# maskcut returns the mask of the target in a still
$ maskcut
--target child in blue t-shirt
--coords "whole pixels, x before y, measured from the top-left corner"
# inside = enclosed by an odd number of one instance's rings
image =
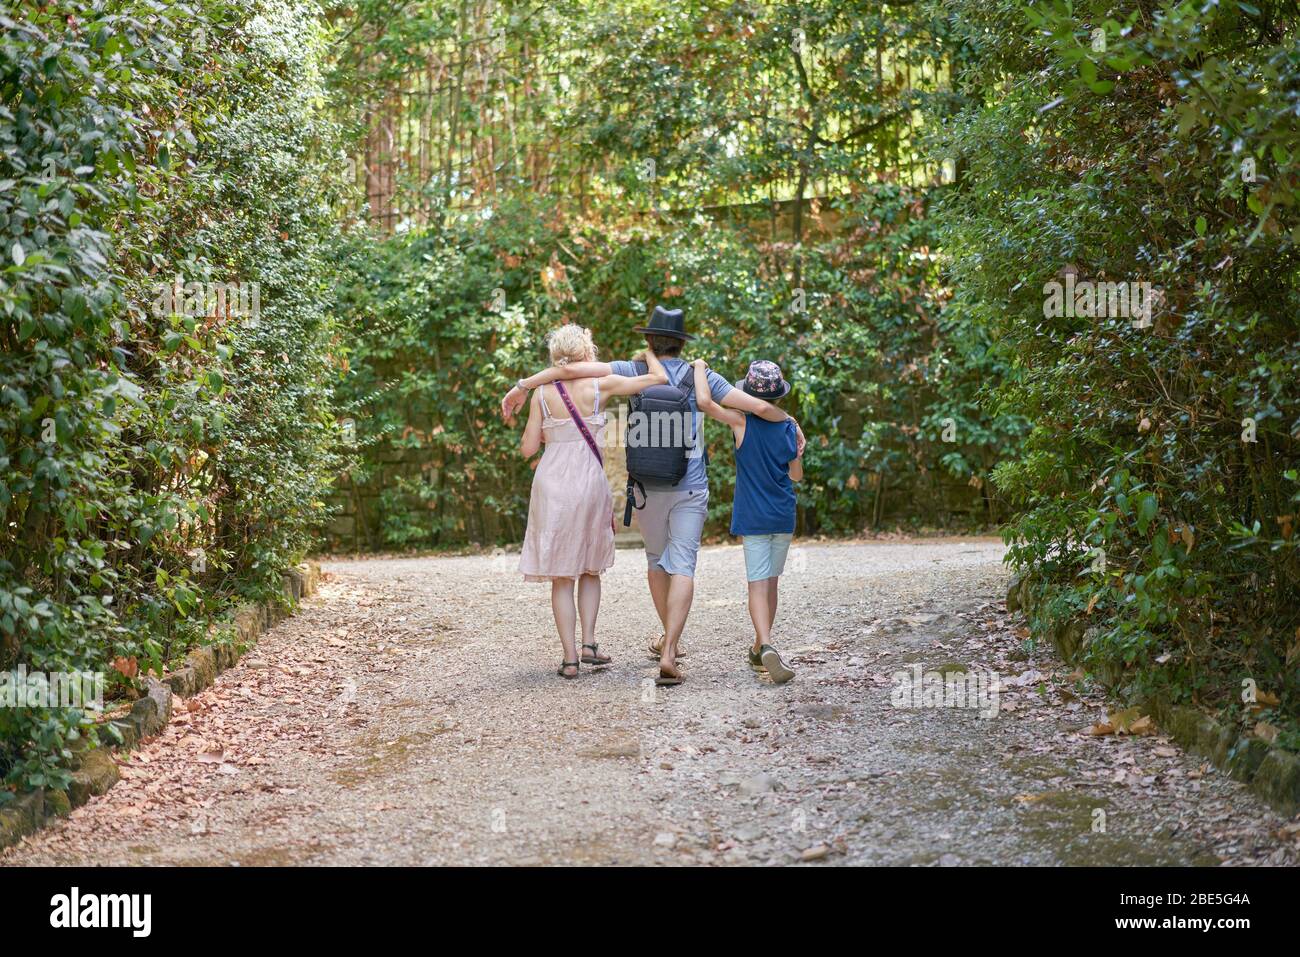
[[[697,406],[701,412],[730,426],[735,437],[736,477],[731,533],[742,537],[748,584],[748,605],[755,632],[754,642],[748,653],[748,664],[758,674],[766,673],[775,684],[790,680],[795,675],[769,640],[777,608],[778,583],[795,530],[796,502],[792,483],[802,479],[803,434],[793,419],[773,423],[720,405],[713,400],[704,360],[695,360],[694,369]],[[745,378],[735,383],[736,387],[757,397],[777,404],[792,389],[774,362],[759,360],[751,363]]]

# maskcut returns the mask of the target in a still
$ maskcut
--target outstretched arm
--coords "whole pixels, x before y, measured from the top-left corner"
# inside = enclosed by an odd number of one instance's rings
[[[558,380],[570,380],[582,378],[597,378],[611,374],[612,368],[608,362],[585,362],[569,363],[562,366],[552,366],[520,381],[529,391]]]
[[[713,399],[708,380],[708,366],[704,359],[698,359],[693,362],[696,404],[699,411],[734,428],[744,427],[745,417],[744,412],[724,408]]]
[[[567,364],[563,366],[553,366],[519,381],[502,399],[501,410],[503,418],[508,422],[512,420],[516,412],[523,407],[530,391],[558,380],[568,380],[582,378],[598,378],[609,376],[612,371],[610,364],[602,362],[581,362]]]
[[[722,400],[721,404],[728,408],[750,413],[771,422],[782,422],[792,417],[781,409],[771,404],[746,393],[742,389],[733,388]]]
[[[665,368],[659,358],[647,349],[640,359],[646,362],[648,369],[647,373],[639,376],[625,376],[614,374],[605,375],[600,380],[600,388],[606,395],[633,395],[652,385],[666,384],[669,380]],[[600,365],[598,362],[590,365]]]

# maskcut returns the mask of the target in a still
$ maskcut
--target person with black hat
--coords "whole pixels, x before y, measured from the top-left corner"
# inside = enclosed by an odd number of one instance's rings
[[[649,645],[650,654],[659,660],[660,684],[679,684],[683,675],[677,663],[682,633],[693,601],[695,568],[708,504],[707,456],[691,455],[683,478],[674,485],[645,484],[645,503],[638,513],[638,523],[645,543],[648,584],[662,628],[661,635]],[[671,385],[690,384],[691,368],[681,357],[682,346],[696,337],[686,332],[683,311],[657,305],[648,324],[635,330],[645,335],[649,348],[664,364]],[[550,368],[518,382],[502,400],[502,414],[508,422],[528,398],[529,391],[559,379],[610,375],[636,376],[646,371],[631,361],[620,360],[609,363],[579,363]],[[772,422],[783,422],[790,418],[783,410],[735,387],[711,369],[706,376],[712,399],[722,407],[747,413]],[[689,389],[693,444],[700,441],[701,420],[693,389]]]

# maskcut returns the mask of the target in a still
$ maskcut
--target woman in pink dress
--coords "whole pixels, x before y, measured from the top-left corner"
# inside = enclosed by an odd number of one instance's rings
[[[520,450],[525,458],[531,458],[544,442],[545,450],[534,474],[520,569],[527,581],[550,582],[552,610],[565,654],[557,674],[569,679],[578,677],[579,662],[603,666],[612,660],[599,652],[594,633],[601,595],[600,575],[614,563],[614,524],[612,496],[603,466],[605,416],[600,403],[611,396],[630,395],[669,380],[659,359],[646,353],[647,374],[634,377],[613,375],[551,383],[533,392]],[[547,342],[553,365],[595,361],[596,351],[589,329],[567,323],[551,333]],[[583,654],[576,654],[575,624],[580,611]]]

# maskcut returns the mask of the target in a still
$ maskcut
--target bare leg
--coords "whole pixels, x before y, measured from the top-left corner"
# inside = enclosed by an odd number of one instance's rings
[[[584,653],[594,652],[596,623],[601,599],[601,580],[599,575],[583,575],[579,580],[577,588],[577,600],[581,621],[582,640]],[[605,654],[599,654],[600,663],[605,663],[610,659]]]
[[[578,662],[578,656],[575,642],[576,610],[574,600],[574,580],[570,578],[559,578],[552,581],[551,601],[555,622],[563,646],[564,656],[563,660],[567,662]],[[564,669],[569,671],[577,669]]]
[[[667,632],[668,608],[668,600],[671,577],[668,573],[656,568],[650,568],[647,573],[648,582],[653,602],[664,632]]]
[[[770,595],[769,580],[754,581],[748,582],[748,607],[755,632],[754,651],[758,652],[763,644],[769,643],[770,633],[774,612],[770,610]]]
[[[774,623],[777,611],[778,597],[778,577],[772,577],[766,580],[769,590],[769,638],[772,630],[774,630]]]
[[[775,618],[777,605],[778,577],[771,577],[762,581],[749,583],[749,607],[756,634],[754,651],[759,653],[762,645],[769,645],[768,650],[763,653],[763,664],[767,671],[769,678],[776,684],[784,683],[795,677],[795,673],[784,661],[776,650],[770,646],[772,628]]]
[[[677,645],[683,631],[692,604],[694,584],[693,578],[681,575],[672,575],[668,590],[666,616],[664,622],[666,636],[660,659],[661,673],[666,667],[672,673],[676,674]]]

